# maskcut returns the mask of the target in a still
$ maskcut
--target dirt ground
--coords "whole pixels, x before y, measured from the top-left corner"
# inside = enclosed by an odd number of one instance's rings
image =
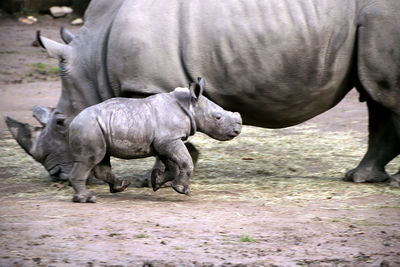
[[[180,196],[167,187],[155,193],[149,188],[129,188],[123,193],[109,194],[107,185],[97,182],[88,186],[97,196],[98,202],[94,204],[71,203],[72,189],[65,184],[52,181],[42,166],[30,158],[11,137],[1,119],[0,128],[0,266],[383,266],[400,266],[400,189],[392,188],[385,184],[357,184],[341,181],[343,174],[357,165],[366,149],[367,137],[367,116],[364,104],[357,102],[357,92],[351,92],[339,105],[330,111],[304,124],[286,129],[274,130],[246,127],[238,138],[229,142],[217,142],[198,133],[192,140],[202,153],[191,186],[192,196]],[[31,45],[38,28],[44,35],[59,41],[58,30],[61,25],[68,25],[68,19],[54,20],[48,17],[39,17],[39,22],[33,25],[26,25],[2,15],[0,21],[0,116],[8,115],[25,122],[33,122],[30,109],[37,104],[55,106],[60,92],[60,83],[57,77],[57,61],[47,58],[46,53]],[[143,176],[154,162],[150,159],[128,161],[113,160],[114,172],[120,176]],[[387,169],[393,174],[400,164],[397,158]],[[78,28],[69,25],[71,31],[76,32]]]

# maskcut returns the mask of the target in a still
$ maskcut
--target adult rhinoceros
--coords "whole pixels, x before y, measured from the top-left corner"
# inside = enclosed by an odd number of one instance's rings
[[[62,83],[62,93],[55,110],[36,108],[33,113],[43,124],[43,128],[36,128],[7,119],[8,126],[20,145],[52,174],[62,176],[69,172],[72,165],[67,147],[66,130],[70,121],[84,108],[115,96],[141,97],[186,85],[197,76],[203,76],[208,82],[207,97],[228,110],[240,111],[246,124],[270,128],[288,127],[305,121],[333,107],[355,86],[367,103],[370,115],[369,128],[370,133],[368,150],[358,167],[346,174],[347,179],[357,182],[377,182],[389,179],[384,166],[400,153],[400,0],[238,0],[168,0],[160,1],[138,0],[93,0],[85,15],[85,23],[76,37],[65,35],[66,39],[73,39],[69,44],[61,44],[42,37],[41,41],[50,56],[59,57]]]

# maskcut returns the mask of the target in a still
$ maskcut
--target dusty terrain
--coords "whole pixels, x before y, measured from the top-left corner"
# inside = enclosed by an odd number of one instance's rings
[[[97,204],[77,204],[71,202],[72,189],[65,184],[52,181],[40,164],[31,159],[16,143],[0,120],[0,266],[285,266],[400,266],[400,189],[392,188],[385,184],[354,184],[340,180],[344,173],[357,165],[366,149],[367,126],[365,105],[357,101],[357,92],[352,92],[339,105],[332,110],[306,123],[288,129],[274,130],[246,127],[236,140],[229,142],[217,142],[200,134],[191,139],[202,152],[191,186],[192,197],[180,196],[167,187],[155,193],[148,188],[129,188],[125,193],[109,194],[107,186],[99,182],[89,185],[89,189],[97,194]],[[55,59],[49,59],[41,49],[31,46],[36,30],[41,29],[44,35],[59,41],[58,32],[59,26],[69,23],[66,19],[56,20],[46,17],[39,17],[39,22],[33,25],[25,25],[4,16],[0,20],[0,116],[8,115],[26,122],[33,122],[30,109],[36,104],[55,106],[60,90]],[[122,176],[143,176],[152,164],[152,159],[126,161],[113,160],[115,174]],[[394,173],[400,165],[399,158],[388,167],[389,172]],[[70,26],[75,33],[78,29]]]

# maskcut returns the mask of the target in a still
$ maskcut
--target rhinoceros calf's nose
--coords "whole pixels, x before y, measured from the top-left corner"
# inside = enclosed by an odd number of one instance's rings
[[[242,119],[240,113],[236,112],[234,112],[234,114],[236,121],[238,124],[242,124]]]

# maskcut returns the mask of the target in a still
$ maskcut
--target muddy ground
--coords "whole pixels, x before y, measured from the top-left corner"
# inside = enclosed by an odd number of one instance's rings
[[[357,184],[341,181],[343,174],[357,165],[366,149],[367,137],[366,107],[357,101],[357,92],[351,92],[339,105],[330,111],[306,123],[288,129],[274,130],[246,127],[236,140],[229,142],[218,142],[199,134],[192,139],[202,153],[191,186],[192,193],[190,197],[180,195],[167,188],[154,193],[148,188],[129,188],[125,193],[108,194],[108,186],[98,182],[88,186],[98,196],[97,204],[77,204],[71,202],[72,189],[65,184],[52,181],[40,164],[31,159],[14,141],[0,121],[0,266],[285,266],[400,266],[400,191],[385,184]],[[57,77],[57,63],[38,48],[31,46],[36,30],[41,29],[44,35],[60,41],[58,34],[59,25],[68,25],[68,19],[54,20],[48,17],[39,17],[39,22],[33,25],[26,25],[3,15],[0,20],[0,116],[8,115],[26,122],[33,122],[30,109],[34,104],[55,105],[60,91],[60,83]],[[153,163],[152,158],[132,161],[113,160],[115,173],[120,176],[143,176]],[[399,158],[387,168],[393,174],[400,164]],[[75,33],[77,28],[70,26]]]

